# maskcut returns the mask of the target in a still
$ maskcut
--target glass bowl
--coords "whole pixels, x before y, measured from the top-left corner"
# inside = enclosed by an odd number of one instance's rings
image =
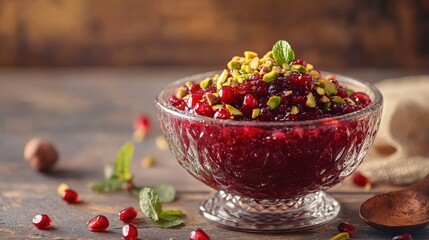
[[[161,128],[169,144],[170,148],[182,167],[198,180],[219,191],[218,194],[200,203],[200,213],[207,219],[222,227],[249,232],[288,231],[314,227],[332,220],[338,214],[340,207],[338,202],[323,191],[335,185],[353,172],[362,161],[372,144],[379,126],[382,109],[382,95],[373,85],[335,74],[340,83],[356,91],[366,92],[373,101],[370,105],[358,111],[337,117],[314,120],[289,122],[267,122],[222,120],[186,113],[168,104],[168,99],[173,96],[177,88],[184,85],[188,81],[200,81],[206,77],[213,76],[215,71],[183,78],[165,87],[158,95],[156,101]]]

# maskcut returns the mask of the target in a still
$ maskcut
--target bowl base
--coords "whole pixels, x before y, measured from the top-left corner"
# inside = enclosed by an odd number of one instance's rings
[[[322,191],[312,193],[300,198],[284,200],[285,199],[275,200],[258,200],[251,198],[245,198],[232,195],[223,191],[219,191],[215,196],[201,202],[199,210],[201,215],[218,226],[234,230],[249,232],[281,232],[294,231],[311,228],[324,224],[332,220],[338,215],[340,208],[339,203],[329,195]]]

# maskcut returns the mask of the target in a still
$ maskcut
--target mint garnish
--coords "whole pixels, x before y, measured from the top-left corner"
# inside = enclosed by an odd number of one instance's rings
[[[283,40],[280,40],[273,46],[272,51],[273,55],[275,62],[276,60],[277,65],[282,66],[282,64],[286,63],[289,64],[295,59],[295,55],[290,45],[287,41]]]
[[[184,222],[179,217],[183,215],[183,212],[179,210],[162,210],[162,203],[159,196],[155,190],[151,188],[146,187],[141,190],[139,195],[140,201],[139,200],[140,207],[143,212],[147,217],[152,219],[157,226],[167,228],[177,226]]]
[[[152,187],[159,196],[161,202],[166,203],[174,201],[175,197],[176,190],[175,189],[172,185],[166,184],[160,184]]]

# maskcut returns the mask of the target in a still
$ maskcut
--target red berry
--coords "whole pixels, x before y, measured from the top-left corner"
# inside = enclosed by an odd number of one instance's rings
[[[198,115],[210,117],[213,117],[215,112],[211,106],[206,103],[202,103],[200,102],[195,105],[195,111]]]
[[[338,227],[338,231],[341,233],[342,232],[347,232],[351,238],[353,236],[356,234],[356,230],[354,226],[347,222],[344,222],[340,223]]]
[[[234,100],[234,95],[232,90],[231,87],[227,86],[223,86],[219,91],[219,96],[222,102],[226,104],[231,104],[233,103],[235,99]]]
[[[70,204],[76,203],[80,200],[78,200],[78,195],[74,190],[70,189],[66,189],[63,194],[63,200]]]
[[[48,215],[44,214],[40,214],[33,217],[32,221],[35,226],[39,229],[43,230],[47,230],[51,227],[52,223],[52,221]]]
[[[407,233],[405,234],[398,235],[393,237],[392,240],[413,240],[413,238],[411,234]]]
[[[122,232],[123,238],[126,240],[137,240],[138,238],[138,231],[136,227],[132,224],[128,224],[124,226],[123,225]]]
[[[253,109],[258,107],[259,103],[259,102],[256,97],[250,94],[247,94],[244,98],[243,103],[243,107],[245,107],[249,109]]]
[[[351,97],[352,97],[353,100],[357,103],[365,105],[369,105],[371,102],[371,101],[368,95],[364,93],[360,92],[355,92],[357,93],[353,93]]]
[[[124,209],[118,213],[119,217],[120,220],[126,223],[133,222],[131,221],[135,220],[138,214],[138,212],[133,207],[129,207]]]
[[[230,119],[230,114],[229,110],[224,107],[220,107],[214,115],[214,118],[223,119]]]
[[[141,130],[147,132],[149,131],[150,127],[150,121],[148,117],[144,116],[139,116],[135,121],[134,125],[136,130]]]
[[[356,172],[353,176],[353,178],[352,179],[355,184],[359,186],[364,187],[369,190],[371,187],[371,183],[370,179],[365,176],[359,172]]]
[[[88,229],[91,231],[98,232],[104,232],[109,227],[109,223],[108,219],[104,216],[102,215],[98,215],[87,222]]]
[[[305,67],[307,65],[306,61],[305,61],[301,59],[297,59],[293,61],[289,64],[292,65],[301,65]]]
[[[198,228],[198,229],[195,230],[191,232],[189,236],[189,240],[210,240],[210,237],[202,230]]]

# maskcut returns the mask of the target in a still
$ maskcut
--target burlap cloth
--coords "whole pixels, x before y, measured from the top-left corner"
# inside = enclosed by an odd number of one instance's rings
[[[374,182],[385,182],[398,185],[410,184],[421,179],[429,173],[429,76],[419,76],[417,77],[407,77],[396,79],[385,80],[376,84],[384,98],[384,105],[381,123],[379,131],[373,146],[365,159],[359,169],[362,173],[370,178]]]

